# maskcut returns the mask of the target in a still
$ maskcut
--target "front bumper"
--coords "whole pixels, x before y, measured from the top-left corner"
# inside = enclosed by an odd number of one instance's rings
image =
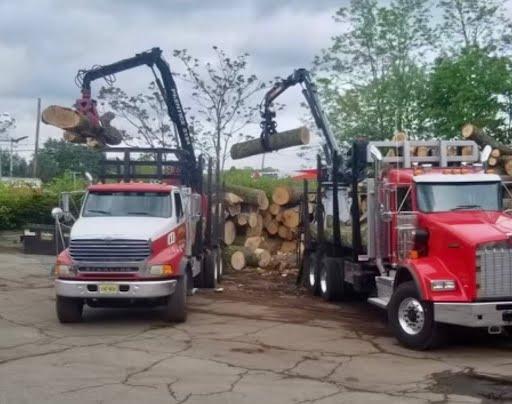
[[[469,327],[512,326],[512,301],[505,301],[501,302],[487,302],[465,303],[434,303],[434,317],[436,322],[451,324]]]
[[[79,281],[56,279],[55,284],[56,295],[65,297],[86,298],[155,298],[168,296],[174,293],[177,283],[176,279],[169,280],[149,281],[83,281]],[[102,292],[102,285],[107,285],[109,289],[107,293]]]

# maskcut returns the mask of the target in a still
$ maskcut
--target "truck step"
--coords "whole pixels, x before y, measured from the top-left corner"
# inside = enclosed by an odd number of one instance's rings
[[[378,276],[375,278],[377,289],[377,294],[379,298],[388,299],[388,301],[391,296],[393,291],[394,276]]]
[[[371,304],[383,309],[386,309],[390,299],[388,298],[372,297],[367,300],[370,304]]]

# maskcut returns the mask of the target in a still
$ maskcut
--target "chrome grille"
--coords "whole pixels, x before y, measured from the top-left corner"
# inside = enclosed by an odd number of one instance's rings
[[[150,256],[150,243],[146,240],[131,240],[115,239],[111,240],[97,239],[79,239],[70,241],[69,252],[74,261],[89,262],[132,262],[143,261]]]
[[[486,299],[512,297],[512,248],[508,247],[493,247],[485,248],[485,246],[478,249],[476,255],[477,295],[478,298]]]

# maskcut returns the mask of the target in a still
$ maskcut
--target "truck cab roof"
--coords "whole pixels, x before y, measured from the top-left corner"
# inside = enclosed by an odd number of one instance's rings
[[[93,192],[147,192],[168,193],[176,187],[168,184],[153,183],[131,182],[126,183],[116,183],[96,184],[88,186],[88,191]]]
[[[441,168],[435,167],[427,169],[420,167],[403,169],[395,168],[389,170],[386,176],[389,181],[396,184],[407,185],[420,182],[430,182],[432,183],[447,182],[455,183],[460,182],[496,182],[501,181],[500,177],[495,174],[489,174],[471,167],[459,167]]]

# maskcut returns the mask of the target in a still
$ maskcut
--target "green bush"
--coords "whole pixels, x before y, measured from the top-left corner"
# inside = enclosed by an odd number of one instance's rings
[[[267,176],[262,176],[258,178],[252,178],[251,175],[254,170],[246,169],[230,169],[232,170],[225,171],[222,176],[222,180],[228,185],[232,185],[243,186],[263,190],[270,199],[272,195],[272,192],[277,186],[284,185],[295,187],[302,187],[302,182],[294,180],[290,178],[275,178]]]
[[[44,185],[42,189],[32,187],[28,185],[20,184],[6,184],[0,183],[0,230],[7,230],[18,229],[29,223],[48,224],[54,223],[51,214],[52,208],[58,205],[60,192],[66,191],[70,191],[84,188],[84,182],[75,182],[70,175],[66,174]]]

